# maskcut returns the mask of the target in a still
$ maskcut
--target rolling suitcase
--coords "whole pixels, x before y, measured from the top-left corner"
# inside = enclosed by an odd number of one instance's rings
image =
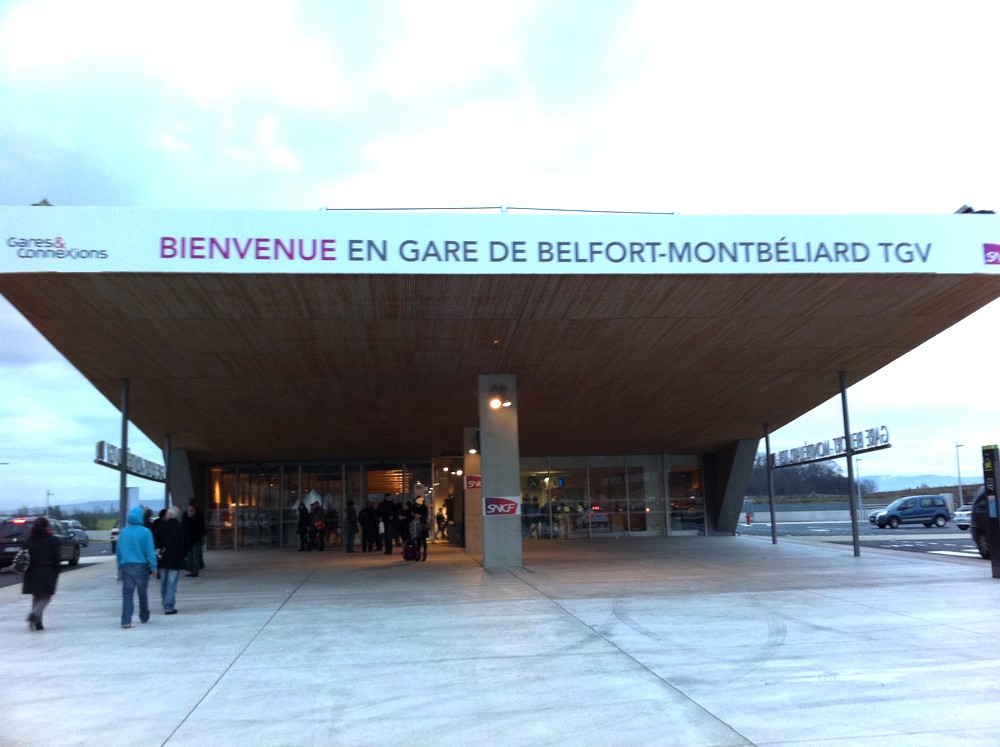
[[[403,546],[402,553],[404,561],[415,561],[419,559],[419,548],[417,542],[411,538],[405,541]]]

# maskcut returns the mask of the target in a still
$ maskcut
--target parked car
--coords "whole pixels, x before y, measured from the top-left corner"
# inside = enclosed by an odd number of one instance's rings
[[[973,503],[971,522],[971,536],[981,556],[986,559],[990,559],[991,555],[988,523],[989,519],[989,508],[984,489],[980,489]]]
[[[0,520],[0,568],[7,567],[13,564],[14,557],[27,540],[32,525],[37,517],[16,517]],[[80,555],[80,547],[76,539],[63,522],[50,518],[49,522],[52,534],[60,543],[60,559],[72,566],[78,565]]]
[[[901,524],[918,523],[928,527],[935,525],[942,528],[951,518],[947,503],[942,495],[918,495],[900,498],[890,503],[887,507],[876,512],[870,520],[880,528],[888,527],[895,529]]]
[[[954,516],[954,521],[957,527],[961,530],[966,530],[970,528],[971,524],[971,516],[973,507],[972,503],[964,505],[955,511]]]
[[[74,519],[65,520],[69,530],[74,534],[78,543],[81,547],[87,547],[89,544],[89,536],[86,529],[79,520]]]
[[[611,524],[610,517],[604,510],[599,507],[595,507],[583,512],[577,517],[576,524],[578,528],[595,528],[599,527],[610,528]]]

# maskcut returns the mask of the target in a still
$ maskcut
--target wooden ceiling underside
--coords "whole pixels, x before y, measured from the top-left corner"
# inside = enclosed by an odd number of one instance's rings
[[[0,291],[117,407],[122,378],[130,379],[132,421],[157,443],[170,433],[175,447],[189,450],[197,461],[427,457],[460,449],[462,428],[477,423],[477,376],[482,373],[517,374],[522,455],[714,451],[741,438],[760,438],[763,422],[776,429],[836,394],[838,370],[855,383],[1000,296],[1000,277],[977,275],[488,276],[107,274],[32,274],[0,276]]]

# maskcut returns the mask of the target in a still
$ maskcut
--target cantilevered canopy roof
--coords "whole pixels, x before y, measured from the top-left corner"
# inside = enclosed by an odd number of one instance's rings
[[[170,272],[19,272],[7,265],[0,275],[0,292],[117,407],[123,379],[130,379],[132,421],[152,440],[186,450],[198,461],[428,457],[461,450],[462,428],[478,423],[477,375],[506,372],[517,376],[521,455],[714,452],[740,439],[759,439],[765,422],[774,430],[836,394],[841,369],[853,384],[1000,296],[1000,275],[971,272],[857,272],[731,273],[687,271],[677,274],[593,272],[419,273],[216,272],[180,267]]]
[[[478,422],[477,375],[491,372],[516,374],[522,455],[714,451],[738,439],[760,437],[765,422],[775,429],[835,394],[839,369],[857,382],[998,296],[996,277],[938,275],[617,277],[613,276],[414,276],[170,275],[118,274],[0,276],[1,292],[117,407],[123,378],[130,379],[132,422],[157,443],[170,433],[174,444],[207,461],[425,456],[461,449],[461,428]]]

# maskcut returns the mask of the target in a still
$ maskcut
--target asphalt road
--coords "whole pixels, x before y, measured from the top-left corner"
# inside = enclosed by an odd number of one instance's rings
[[[902,551],[931,553],[971,558],[986,563],[990,562],[980,557],[968,530],[960,530],[951,523],[942,528],[932,527],[926,528],[921,525],[903,525],[896,529],[880,529],[865,520],[858,525],[859,543],[863,552],[865,546]],[[837,522],[778,522],[777,527],[778,542],[783,537],[808,537],[840,544],[853,545],[852,529],[850,521]],[[750,525],[740,524],[736,533],[771,537],[771,526],[769,522],[758,522]]]

